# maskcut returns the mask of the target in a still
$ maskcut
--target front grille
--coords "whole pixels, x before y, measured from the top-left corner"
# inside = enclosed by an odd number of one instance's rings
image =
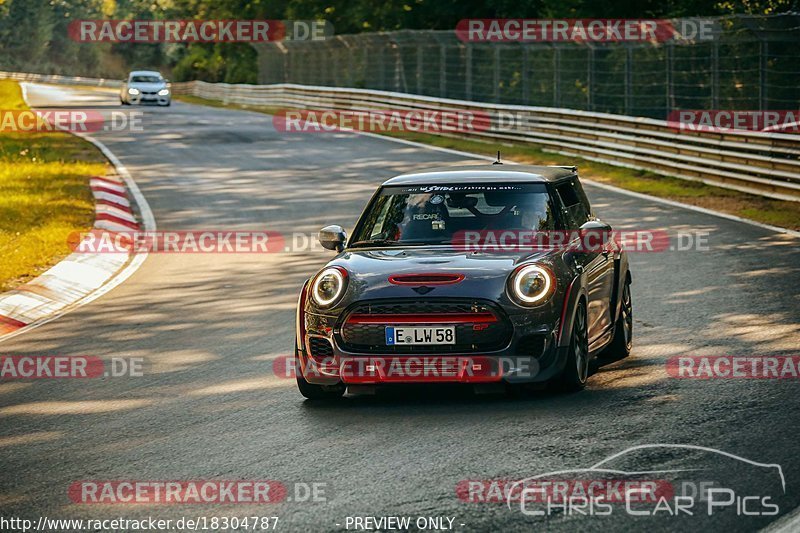
[[[327,358],[332,358],[334,355],[333,348],[329,340],[319,337],[309,337],[308,343],[309,345],[310,355],[315,359],[321,362]]]
[[[501,350],[509,344],[513,328],[505,315],[497,306],[488,301],[461,299],[436,299],[418,300],[410,299],[359,303],[345,313],[337,340],[345,351],[359,353],[405,354],[473,353]],[[404,317],[418,317],[402,324],[408,326],[417,325],[445,326],[455,325],[456,345],[386,346],[385,329],[387,325],[401,326],[401,324],[391,324],[392,319],[404,321]],[[363,317],[375,318],[378,314],[387,322],[364,323]],[[449,315],[453,315],[453,322],[440,321]],[[433,319],[427,317],[435,317],[435,322],[425,321]],[[353,322],[353,317],[358,317],[358,322]]]

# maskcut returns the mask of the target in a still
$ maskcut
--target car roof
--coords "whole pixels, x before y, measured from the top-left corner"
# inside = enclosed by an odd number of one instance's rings
[[[508,164],[502,165],[490,164],[488,165],[469,165],[442,167],[416,172],[399,175],[384,182],[383,186],[402,185],[469,183],[502,182],[531,183],[553,182],[565,178],[577,176],[577,167],[543,166]]]
[[[141,70],[139,71],[131,71],[128,76],[139,75],[150,75],[161,76],[160,72],[156,71]]]

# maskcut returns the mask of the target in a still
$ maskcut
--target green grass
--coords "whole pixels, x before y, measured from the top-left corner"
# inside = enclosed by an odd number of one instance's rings
[[[534,145],[522,143],[493,143],[414,132],[392,132],[382,134],[435,146],[495,157],[497,149],[501,150],[503,159],[512,160],[519,163],[540,165],[559,164],[578,165],[581,177],[628,190],[698,206],[764,223],[800,231],[800,203],[768,199],[760,196],[744,193],[689,180],[595,162],[572,156],[564,156],[543,151]],[[274,114],[282,109],[276,107],[224,104],[220,101],[182,95],[175,98],[189,103],[246,110]]]
[[[94,204],[89,185],[89,176],[106,174],[109,165],[100,152],[88,142],[66,133],[21,133],[0,131],[0,258],[0,291],[9,290],[40,274],[70,252],[66,239],[71,232],[88,230],[94,222]],[[0,80],[0,112],[27,109],[18,84],[14,81]]]

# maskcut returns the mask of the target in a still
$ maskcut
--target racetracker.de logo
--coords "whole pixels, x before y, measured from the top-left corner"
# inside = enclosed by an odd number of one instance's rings
[[[714,38],[716,22],[711,19],[679,19],[674,21],[661,19],[463,19],[456,25],[456,36],[464,42],[586,42],[595,43],[618,42],[661,42],[677,40],[709,40]]]
[[[522,250],[566,250],[578,252],[597,253],[616,250],[631,252],[664,252],[670,250],[670,235],[664,230],[626,230],[620,231],[588,230],[555,230],[549,231],[527,230],[486,230],[474,231],[466,230],[456,232],[453,237],[454,247],[460,250],[486,252],[512,252]]]
[[[70,39],[82,43],[112,42],[119,43],[191,43],[236,42],[257,43],[290,40],[324,40],[333,35],[333,26],[329,22],[322,20],[74,20],[68,24],[68,35]]]
[[[470,503],[545,502],[561,503],[580,499],[601,501],[609,503],[654,502],[663,497],[671,497],[674,491],[670,482],[664,480],[556,479],[526,479],[522,480],[493,479],[489,480],[462,480],[456,486],[457,497],[463,502]]]
[[[80,504],[266,504],[284,502],[287,496],[287,488],[282,482],[271,480],[184,480],[180,481],[116,480],[83,480],[72,483],[68,489],[68,497],[73,503]]]
[[[0,110],[0,132],[31,133],[48,133],[62,131],[77,133],[104,131],[142,131],[142,121],[143,113],[139,111],[124,112],[112,111],[107,118],[98,111],[90,110]]]
[[[800,133],[800,110],[772,110],[768,111],[748,110],[677,110],[669,113],[667,121],[669,127],[679,132],[718,132],[757,131],[769,133],[784,133],[795,134]]]
[[[800,379],[800,356],[675,356],[668,359],[666,367],[668,373],[672,378],[687,379]]]
[[[276,20],[99,20],[74,20],[68,24],[68,34],[71,39],[80,43],[109,42],[154,43],[165,42],[266,42],[283,40],[287,33],[283,22]]]
[[[360,131],[380,133],[393,132],[450,133],[464,133],[486,131],[491,127],[491,119],[488,113],[480,111],[403,109],[345,110],[324,109],[320,110],[281,110],[273,116],[273,125],[278,132],[295,133],[325,133],[355,131]]]
[[[94,229],[88,232],[73,232],[68,236],[67,243],[73,252],[98,254],[107,253],[272,253],[287,251],[284,237],[280,232],[268,231],[238,230],[153,231],[111,231],[99,229]],[[106,216],[105,220],[113,219],[113,216]]]

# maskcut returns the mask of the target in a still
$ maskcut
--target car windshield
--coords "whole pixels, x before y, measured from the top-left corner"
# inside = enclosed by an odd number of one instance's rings
[[[464,231],[551,230],[555,226],[551,199],[544,184],[452,185],[397,187],[385,187],[368,207],[350,243],[351,246],[414,244],[450,244],[462,240]]]
[[[131,77],[131,82],[140,83],[158,83],[162,81],[162,79],[160,76],[150,75],[136,75]]]

